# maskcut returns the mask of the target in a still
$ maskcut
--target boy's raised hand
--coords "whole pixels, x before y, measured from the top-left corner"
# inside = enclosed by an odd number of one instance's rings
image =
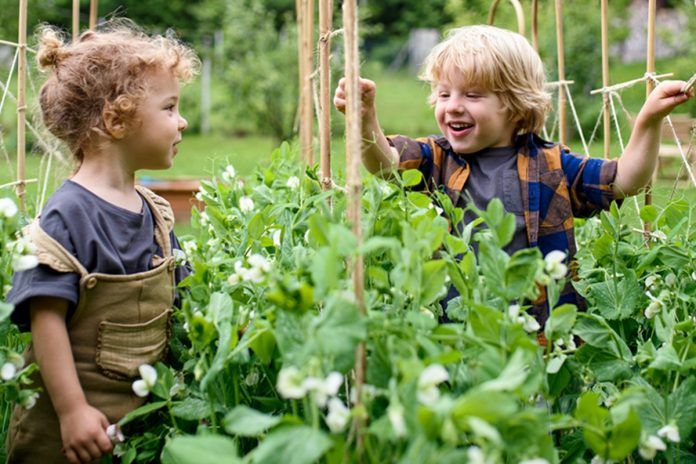
[[[649,125],[657,125],[678,106],[684,103],[694,96],[694,89],[692,88],[685,93],[681,92],[687,82],[683,81],[663,81],[651,92],[638,115],[638,119],[642,119],[643,123]]]
[[[375,116],[376,113],[375,108],[376,84],[372,80],[361,78],[359,80],[361,99],[361,116],[363,119]],[[333,101],[337,110],[345,114],[346,108],[346,81],[345,77],[340,79],[336,88]]]

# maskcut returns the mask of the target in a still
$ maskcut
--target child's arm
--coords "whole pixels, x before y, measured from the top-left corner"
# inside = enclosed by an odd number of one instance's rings
[[[362,122],[361,126],[363,142],[361,147],[363,164],[370,173],[386,177],[398,166],[399,156],[395,148],[390,145],[385,136],[378,121],[375,102],[376,86],[373,81],[360,78],[360,84],[361,100],[362,104],[361,113]],[[334,105],[340,112],[345,113],[346,103],[345,78],[342,78],[339,82],[334,95]]]
[[[648,97],[637,117],[629,142],[618,162],[617,172],[613,188],[616,199],[636,194],[650,181],[656,165],[660,142],[660,136],[662,120],[676,107],[690,99],[694,94],[694,89],[690,90],[686,93],[680,92],[686,82],[680,81],[665,81],[658,85]]]
[[[103,413],[88,404],[78,379],[65,322],[68,305],[66,300],[48,297],[37,297],[30,301],[32,341],[34,353],[48,394],[60,421],[61,434],[65,455],[72,463],[90,462],[111,451],[112,444],[105,431],[109,424]]]

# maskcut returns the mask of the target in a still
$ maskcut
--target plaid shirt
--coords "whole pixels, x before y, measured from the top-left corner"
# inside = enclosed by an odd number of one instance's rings
[[[538,247],[544,256],[554,250],[566,251],[570,263],[576,252],[573,223],[574,217],[588,217],[608,207],[615,197],[611,186],[616,176],[617,162],[587,157],[570,152],[567,147],[545,141],[532,134],[518,137],[517,167],[520,183],[528,243],[530,247]],[[448,141],[442,135],[415,139],[402,136],[387,137],[391,145],[396,148],[400,156],[400,169],[418,169],[423,173],[427,190],[444,189],[456,206],[458,202],[470,172],[469,165],[453,151]],[[533,307],[530,311],[542,325],[547,318],[549,310],[546,300],[546,291],[542,289],[541,296],[533,302]],[[572,303],[584,308],[584,302],[568,282],[562,293],[559,304]]]

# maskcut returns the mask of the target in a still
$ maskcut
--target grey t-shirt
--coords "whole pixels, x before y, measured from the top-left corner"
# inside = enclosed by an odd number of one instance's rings
[[[163,256],[161,248],[154,239],[154,218],[145,199],[141,213],[135,213],[112,204],[72,181],[66,180],[49,199],[41,214],[40,225],[44,231],[76,257],[89,273],[98,273],[122,275],[148,271],[151,267],[153,255]],[[6,301],[16,306],[11,318],[22,330],[29,330],[29,300],[34,297],[42,296],[62,298],[69,302],[69,315],[78,303],[80,275],[73,273],[58,272],[45,265],[40,265],[36,268],[14,274],[12,287]],[[175,275],[177,283],[190,272],[185,266],[178,266]],[[181,248],[172,232],[171,241],[173,248]]]
[[[477,208],[485,210],[492,198],[498,198],[502,201],[505,211],[515,215],[515,231],[512,241],[503,248],[509,254],[524,248],[528,248],[528,244],[519,176],[517,169],[517,155],[518,149],[514,147],[500,147],[498,148],[488,148],[472,154],[459,155],[470,167],[470,173],[463,190],[464,198],[460,198],[457,206],[465,208],[469,195]],[[463,222],[467,224],[474,220],[477,216],[471,211],[466,211]],[[473,246],[478,253],[476,242]]]

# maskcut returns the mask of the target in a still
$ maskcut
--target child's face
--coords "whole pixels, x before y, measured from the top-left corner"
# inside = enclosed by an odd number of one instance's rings
[[[500,99],[496,94],[483,88],[471,86],[461,82],[441,81],[435,89],[435,118],[442,133],[449,142],[456,153],[463,154],[471,154],[486,148],[511,146],[515,125],[508,110],[504,108]]]
[[[144,98],[139,104],[136,114],[137,121],[136,126],[129,130],[123,142],[127,144],[126,152],[133,170],[142,169],[166,169],[170,167],[177,152],[176,144],[182,140],[182,132],[187,128],[187,122],[179,113],[179,80],[171,73],[164,70],[159,70],[151,73],[147,83],[147,88]]]

